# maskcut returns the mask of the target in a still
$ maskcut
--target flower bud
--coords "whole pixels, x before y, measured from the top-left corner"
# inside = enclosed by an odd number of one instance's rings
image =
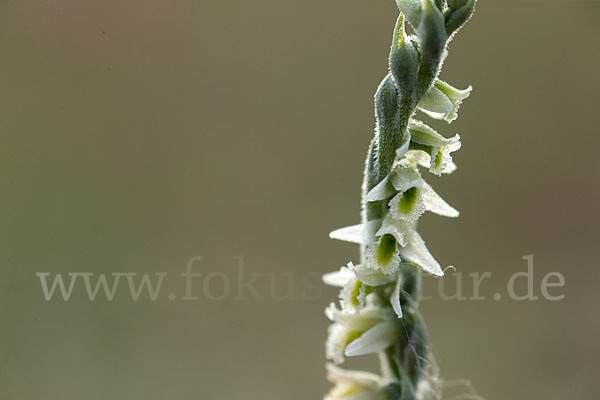
[[[397,5],[399,9],[406,18],[411,25],[416,29],[419,25],[421,20],[422,6],[422,0],[396,0]]]
[[[389,58],[390,70],[398,87],[403,104],[408,104],[414,108],[417,84],[417,77],[419,65],[419,55],[412,41],[407,38],[404,29],[404,18],[401,13],[396,24]]]
[[[443,53],[446,47],[447,37],[444,17],[442,13],[433,2],[433,0],[424,0],[420,24],[416,30],[419,39],[421,58],[421,64],[419,72],[419,87],[420,91],[419,95],[429,89],[430,85],[437,76]]]
[[[399,93],[394,83],[394,79],[389,73],[381,83],[376,93],[375,98],[377,122],[378,145],[377,152],[377,158],[379,178],[381,179],[388,174],[392,166],[395,156],[396,150],[407,140],[403,140],[404,133],[399,118]]]
[[[449,7],[444,16],[446,32],[450,36],[461,28],[471,17],[474,11],[476,0],[456,0],[447,2]]]

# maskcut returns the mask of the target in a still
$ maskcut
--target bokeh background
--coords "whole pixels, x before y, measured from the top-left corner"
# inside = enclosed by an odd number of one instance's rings
[[[373,93],[386,71],[386,57],[396,13],[394,2],[357,0],[259,1],[55,1],[3,0],[0,4],[0,236],[0,399],[319,399],[329,386],[324,377],[324,342],[328,323],[321,310],[337,296],[336,290],[318,285],[318,276],[358,257],[353,245],[327,240],[329,230],[357,222],[362,163],[373,129]],[[462,274],[491,271],[481,290],[487,301],[444,301],[437,296],[422,305],[441,374],[450,383],[467,378],[485,399],[600,399],[597,377],[600,348],[598,242],[599,238],[598,127],[600,1],[481,0],[475,17],[454,41],[442,77],[460,88],[472,83],[474,91],[451,126],[436,124],[447,136],[460,131],[464,146],[455,158],[460,168],[454,175],[430,181],[445,198],[463,212],[458,221],[427,215],[421,220],[422,235],[442,265],[455,265]],[[122,286],[113,300],[88,301],[81,283],[76,285],[71,300],[44,300],[37,272],[168,273],[156,302],[143,295],[136,303]],[[528,265],[521,257],[534,254],[536,295],[544,274],[558,270],[566,279],[562,302],[493,300],[492,293],[505,293],[508,278]],[[217,271],[233,279],[232,293],[218,301],[206,298],[202,278]],[[258,289],[264,298],[234,299],[240,254],[246,275],[259,274]],[[195,301],[182,301],[182,273],[189,258],[199,255],[205,258],[193,268],[204,275],[194,280]],[[210,294],[224,293],[224,283],[218,277],[211,280]],[[293,298],[278,299],[271,292],[271,286],[285,296],[293,286]],[[424,289],[433,295],[438,283],[429,278]],[[457,282],[448,276],[448,291]]]

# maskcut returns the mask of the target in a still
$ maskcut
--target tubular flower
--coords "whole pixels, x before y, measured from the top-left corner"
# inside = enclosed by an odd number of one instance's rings
[[[375,93],[375,135],[369,148],[363,184],[361,223],[332,231],[329,237],[360,245],[360,261],[347,263],[337,271],[322,276],[325,283],[340,288],[339,305],[332,304],[324,311],[331,322],[326,343],[326,357],[338,365],[348,357],[378,353],[382,364],[382,376],[356,371],[346,371],[328,364],[328,378],[334,385],[324,400],[426,400],[432,386],[426,375],[428,352],[426,328],[418,309],[420,283],[423,272],[438,277],[444,276],[442,266],[431,254],[417,228],[420,217],[427,211],[446,217],[457,217],[459,212],[442,199],[423,178],[419,167],[427,168],[433,175],[449,174],[458,169],[451,155],[461,147],[460,135],[447,138],[414,117],[417,110],[432,118],[452,122],[457,118],[460,105],[470,95],[471,87],[461,91],[439,79],[440,68],[448,52],[447,46],[450,40],[473,13],[476,0],[396,0],[400,13],[394,30],[389,59],[389,71]],[[406,35],[405,24],[410,24],[415,35]]]

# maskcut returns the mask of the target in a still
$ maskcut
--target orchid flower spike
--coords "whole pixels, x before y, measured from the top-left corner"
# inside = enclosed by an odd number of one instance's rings
[[[326,357],[337,365],[349,357],[378,353],[382,365],[380,374],[344,370],[331,364],[327,366],[329,380],[335,385],[323,400],[424,400],[431,385],[425,372],[428,365],[427,333],[418,306],[421,277],[424,272],[436,277],[444,276],[442,265],[432,256],[418,230],[418,223],[425,211],[448,217],[458,217],[459,212],[438,195],[421,174],[420,166],[437,175],[449,174],[457,169],[451,155],[462,147],[459,134],[447,138],[414,116],[418,109],[430,117],[450,123],[456,119],[462,102],[470,95],[472,87],[460,90],[439,79],[441,66],[448,53],[448,43],[472,15],[476,0],[396,0],[400,12],[393,32],[388,71],[375,94],[376,129],[368,153],[362,190],[362,222],[330,232],[330,238],[358,244],[360,248],[360,259],[358,263],[349,262],[338,270],[324,275],[323,280],[326,284],[340,288],[339,305],[333,303],[324,311],[331,322],[326,343]],[[406,34],[406,24],[411,24],[413,35]]]

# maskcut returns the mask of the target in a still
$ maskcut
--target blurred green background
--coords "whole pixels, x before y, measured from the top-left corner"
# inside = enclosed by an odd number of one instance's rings
[[[324,342],[328,323],[321,310],[338,295],[334,288],[315,287],[316,277],[358,257],[356,247],[327,239],[329,230],[357,222],[363,158],[373,131],[373,93],[384,74],[392,28],[397,14],[393,1],[338,0],[282,1],[1,1],[0,6],[0,183],[0,258],[0,399],[319,399],[329,387],[324,376]],[[438,296],[422,305],[440,372],[447,381],[468,378],[485,399],[600,399],[597,379],[600,350],[598,243],[599,238],[598,127],[600,2],[594,1],[481,1],[475,17],[452,43],[442,77],[458,87],[475,86],[452,126],[436,124],[445,135],[461,134],[464,146],[455,157],[460,169],[451,176],[429,180],[463,215],[456,221],[425,215],[420,231],[442,265],[455,265],[461,273],[493,272],[481,289],[487,301],[442,301]],[[122,286],[113,300],[88,301],[82,285],[76,285],[71,300],[45,301],[36,272],[168,273],[158,299],[133,301]],[[193,279],[197,301],[181,301],[186,261],[198,254],[205,258],[193,268],[204,275],[217,272],[237,277],[237,255],[244,255],[245,274],[263,274],[257,286],[266,299],[212,301],[202,294],[202,277]],[[527,268],[523,256],[534,254],[536,295],[544,274],[559,270],[567,285],[552,292],[566,295],[562,302],[493,300],[491,294],[505,291],[508,277]],[[295,288],[311,294],[290,299],[273,299],[268,276],[285,295],[289,276]],[[224,284],[216,277],[210,290],[221,294]],[[425,290],[435,292],[437,281],[428,278]]]

